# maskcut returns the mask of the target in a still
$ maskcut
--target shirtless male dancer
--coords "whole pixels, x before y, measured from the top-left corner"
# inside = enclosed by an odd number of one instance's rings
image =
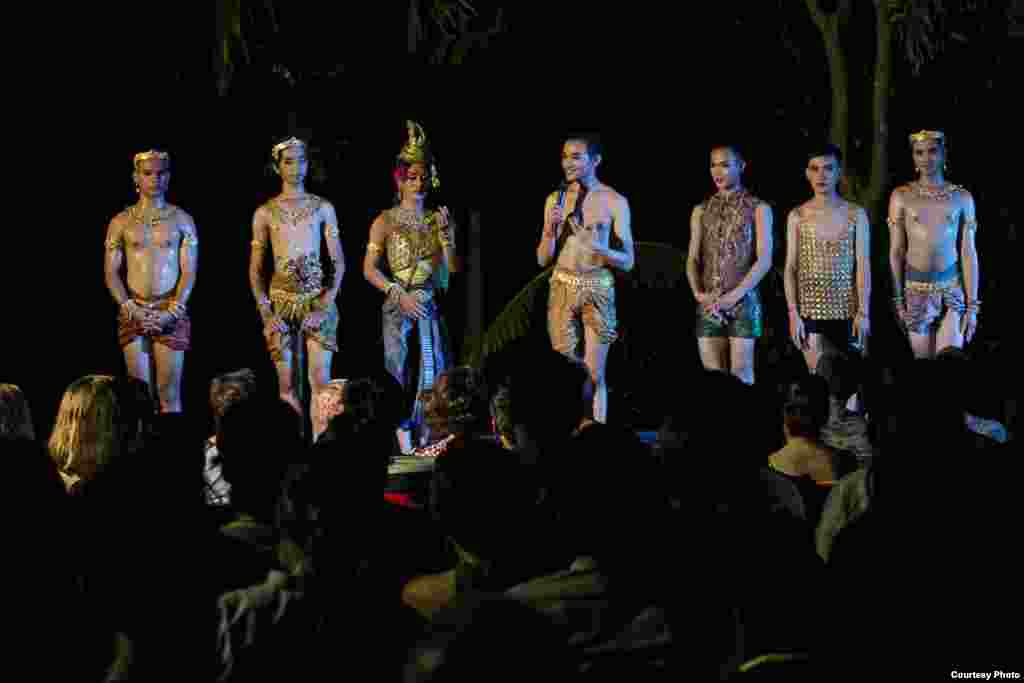
[[[584,388],[584,423],[592,421],[604,423],[607,418],[607,393],[605,371],[608,350],[617,337],[617,327],[613,268],[627,272],[634,266],[634,253],[629,204],[626,198],[597,178],[596,171],[602,160],[601,145],[595,136],[573,135],[566,139],[562,152],[562,166],[565,176],[564,190],[549,195],[545,204],[542,236],[537,249],[538,264],[544,268],[557,257],[556,265],[551,277],[548,310],[548,327],[553,349],[586,368],[588,375]],[[619,249],[609,248],[610,238],[613,232],[621,244]]]
[[[298,382],[304,369],[295,363],[303,344],[308,355],[308,376],[313,399],[310,403],[312,423],[318,424],[316,396],[329,381],[333,354],[338,351],[337,334],[339,314],[335,301],[345,270],[339,227],[333,205],[325,199],[306,192],[304,184],[308,166],[305,142],[292,137],[274,146],[271,152],[274,169],[282,181],[281,193],[255,210],[253,220],[249,280],[262,321],[265,340],[277,372],[280,397],[301,415],[305,414],[298,393]],[[264,282],[263,267],[268,248],[273,259],[273,271],[268,292]],[[326,241],[330,264],[321,263],[321,240]]]
[[[975,334],[980,303],[978,299],[979,263],[975,240],[977,225],[974,200],[966,188],[944,181],[946,150],[943,132],[923,130],[909,136],[914,161],[920,179],[896,188],[890,198],[888,220],[891,235],[889,261],[894,293],[893,302],[898,319],[907,333],[914,356],[918,358],[931,358],[947,347],[962,348]],[[958,237],[960,242],[959,260],[957,250]]]
[[[135,155],[133,176],[139,200],[112,219],[107,230],[104,268],[106,286],[119,307],[118,328],[119,342],[124,352],[128,374],[145,382],[156,395],[162,413],[181,413],[181,384],[185,351],[189,349],[191,328],[186,306],[195,283],[198,261],[198,241],[195,223],[185,211],[168,203],[165,198],[170,178],[170,156],[164,151],[150,150]]]

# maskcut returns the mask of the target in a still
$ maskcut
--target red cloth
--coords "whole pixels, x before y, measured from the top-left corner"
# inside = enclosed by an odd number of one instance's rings
[[[123,308],[119,313],[118,326],[119,344],[124,347],[139,337],[150,337],[155,342],[176,351],[189,351],[191,326],[188,316],[184,315],[169,324],[166,328],[155,334],[144,331],[142,324],[138,319],[129,319]],[[151,303],[144,304],[162,311],[169,310],[172,300],[168,297]]]
[[[420,506],[413,501],[410,495],[402,493],[385,493],[384,497],[386,501],[405,507],[413,509],[418,509]]]

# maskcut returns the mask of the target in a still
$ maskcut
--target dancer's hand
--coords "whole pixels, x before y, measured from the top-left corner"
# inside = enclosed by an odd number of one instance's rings
[[[720,293],[716,292],[703,292],[701,304],[703,311],[703,315],[719,324],[726,324],[719,307]]]
[[[893,311],[896,321],[900,328],[905,334],[908,330],[908,323],[909,317],[905,303],[900,300],[893,300]]]
[[[334,301],[335,295],[328,289],[323,289],[319,295],[313,300],[313,305],[312,307],[314,311],[326,311]]]
[[[857,341],[858,348],[860,349],[862,354],[866,352],[868,339],[870,332],[870,322],[867,316],[859,314],[855,316],[853,323],[853,334]]]
[[[588,252],[590,262],[595,265],[602,266],[609,265],[610,248],[599,245],[589,244],[587,247],[587,254]]]
[[[278,315],[269,315],[264,321],[264,327],[268,333],[272,333],[276,332],[282,334],[287,333],[287,325]]]
[[[548,214],[548,219],[544,228],[544,236],[553,239],[557,239],[560,233],[561,227],[565,219],[564,211],[562,207],[556,204],[551,207]]]
[[[963,338],[964,344],[969,343],[975,334],[977,326],[977,310],[967,309],[961,317],[961,334]]]
[[[743,296],[737,294],[737,290],[735,289],[721,296],[717,299],[717,305],[721,311],[727,312],[733,309],[738,304],[742,297]]]
[[[449,209],[445,206],[440,206],[436,214],[437,218],[437,224],[439,231],[439,238],[442,244],[454,247],[455,241],[455,224],[451,219]]]
[[[809,349],[808,343],[808,339],[801,317],[794,311],[790,311],[789,318],[790,335],[793,342],[800,350],[805,351]]]
[[[122,305],[122,309],[130,320],[143,320],[147,314],[147,310],[133,299],[127,299]]]
[[[327,318],[327,313],[323,310],[314,310],[304,318],[302,325],[302,329],[306,331],[314,331],[318,330]]]
[[[148,334],[158,334],[161,330],[159,316],[160,311],[154,309],[153,304],[139,304],[139,312],[133,317],[139,321],[144,332]]]
[[[148,332],[159,333],[167,329],[172,326],[175,320],[174,316],[169,311],[154,310],[150,310],[143,324],[144,329]]]
[[[427,319],[427,309],[417,297],[409,293],[402,293],[399,298],[399,306],[403,313],[408,317],[416,319]]]

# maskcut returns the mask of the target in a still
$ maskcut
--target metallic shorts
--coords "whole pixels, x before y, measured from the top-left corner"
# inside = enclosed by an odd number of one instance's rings
[[[585,329],[596,334],[601,343],[612,344],[617,338],[617,321],[615,303],[614,275],[605,269],[583,274],[556,268],[551,277],[548,310],[548,327],[552,346],[556,351],[572,358],[579,358]]]
[[[696,309],[696,334],[698,338],[704,337],[737,338],[759,338],[762,334],[762,309],[758,293],[756,289],[750,292],[730,311],[724,315],[721,321],[709,316],[705,315],[702,305],[698,303]]]
[[[928,334],[939,326],[947,311],[954,311],[958,316],[963,314],[965,307],[965,297],[957,264],[942,272],[923,272],[907,268],[904,287],[908,331],[917,334]]]

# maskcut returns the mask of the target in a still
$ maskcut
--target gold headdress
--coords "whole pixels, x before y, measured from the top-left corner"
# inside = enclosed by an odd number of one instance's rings
[[[399,160],[409,164],[420,163],[426,164],[429,162],[433,188],[437,189],[440,184],[438,170],[428,147],[426,133],[419,124],[407,119],[408,140],[398,155]]]
[[[912,133],[909,137],[911,144],[931,140],[939,142],[943,141],[944,137],[944,133],[940,131],[922,130],[916,133]]]
[[[293,136],[275,145],[272,149],[272,157],[276,162],[278,159],[278,155],[285,149],[292,147],[300,147],[305,149],[307,143]]]
[[[140,162],[147,160],[154,159],[164,160],[169,162],[170,158],[167,152],[151,149],[150,150],[136,154],[133,159],[133,164],[137,169]]]

